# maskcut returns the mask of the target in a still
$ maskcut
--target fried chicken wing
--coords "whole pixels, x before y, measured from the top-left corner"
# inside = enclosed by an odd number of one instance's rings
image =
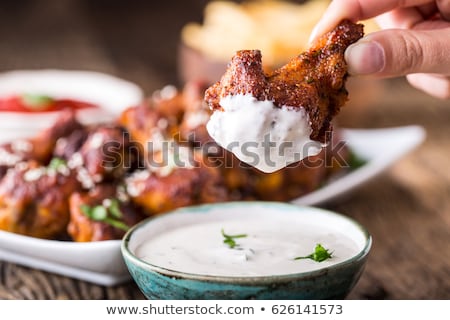
[[[14,150],[13,143],[6,143],[8,144],[0,145],[0,182],[2,179],[6,174],[8,170],[8,169],[13,167],[18,163],[24,160],[24,155],[21,153],[19,153]],[[26,147],[27,147],[31,146],[27,142]]]
[[[175,140],[179,143],[193,145],[197,145],[211,140],[206,130],[205,125],[209,118],[211,112],[207,106],[203,99],[206,85],[199,82],[188,82],[184,87],[182,91],[178,91],[168,86],[159,91],[149,99],[137,106],[129,108],[122,113],[119,119],[119,123],[124,126],[131,136],[132,140],[136,142],[142,155],[146,156],[150,153],[157,152],[160,147],[162,142],[170,140]]]
[[[66,234],[66,226],[69,220],[69,210],[68,199],[69,195],[79,189],[79,183],[76,178],[74,172],[64,165],[49,167],[44,167],[34,161],[30,161],[21,163],[10,169],[0,183],[0,229],[21,234],[40,238],[53,239]]]
[[[28,142],[31,146],[28,150],[24,150],[24,157],[26,160],[31,159],[38,161],[43,164],[46,164],[51,159],[54,148],[58,139],[70,135],[74,131],[78,129],[82,129],[82,125],[76,119],[74,110],[69,109],[67,110],[63,110],[52,126],[44,130],[34,137],[30,138]]]
[[[142,208],[149,215],[159,214],[179,207],[204,203],[222,202],[228,200],[227,194],[219,168],[208,166],[203,155],[199,152],[193,152],[186,147],[179,147],[177,151],[168,153],[165,164],[159,167],[150,167],[144,170],[138,171],[126,179],[126,187],[132,201]]]
[[[62,137],[57,140],[55,146],[53,153],[53,157],[56,157],[68,161],[73,155],[79,151],[87,139],[89,135],[89,129],[86,127],[75,130],[67,136]]]
[[[63,139],[67,136],[71,135],[74,131],[82,130],[82,125],[76,120],[74,110],[63,110],[52,126],[43,130],[35,136],[27,139],[19,139],[0,145],[0,180],[6,173],[8,169],[13,167],[19,162],[32,160],[37,162],[42,165],[47,165],[52,158],[58,140]]]
[[[82,160],[83,166],[89,175],[96,183],[113,180],[122,177],[132,166],[133,159],[134,155],[130,146],[129,136],[122,127],[115,125],[103,125],[91,130],[88,137],[79,150],[79,154]]]
[[[184,86],[183,93],[185,104],[185,110],[182,121],[180,125],[180,137],[183,141],[187,141],[192,147],[197,147],[208,142],[213,142],[206,129],[206,124],[208,121],[211,114],[211,111],[203,99],[204,93],[207,87],[204,83],[198,82],[189,82]]]
[[[338,113],[340,108],[347,101],[347,92],[345,88],[345,82],[347,75],[347,67],[344,57],[344,50],[363,36],[363,25],[344,20],[333,30],[319,39],[308,51],[301,54],[279,69],[270,74],[265,74],[262,65],[262,56],[260,50],[249,50],[239,51],[232,59],[222,79],[207,90],[205,94],[205,99],[212,110],[224,110],[219,101],[228,96],[250,94],[259,101],[272,101],[276,107],[304,108],[309,117],[311,128],[310,138],[315,141],[326,142],[331,138],[327,134],[331,129],[331,120]]]
[[[145,161],[149,154],[160,151],[163,147],[164,142],[171,139],[174,134],[178,131],[178,123],[172,118],[165,117],[164,114],[150,104],[146,103],[142,103],[141,105],[135,107],[129,108],[122,113],[119,119],[119,123],[124,127],[129,134],[134,146],[137,150],[142,162]]]
[[[211,155],[209,159],[210,163],[220,168],[230,199],[235,201],[242,200],[285,201],[288,201],[303,195],[318,188],[326,179],[327,171],[325,159],[328,149],[328,147],[315,156],[312,156],[305,161],[299,162],[272,173],[264,173],[242,162],[231,153],[223,149],[213,156]],[[219,160],[222,164],[218,165]]]

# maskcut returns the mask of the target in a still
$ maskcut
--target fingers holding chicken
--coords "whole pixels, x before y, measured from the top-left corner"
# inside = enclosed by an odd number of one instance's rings
[[[319,153],[323,145],[330,141],[331,121],[347,100],[347,92],[345,88],[345,81],[347,77],[347,66],[344,59],[344,50],[363,36],[363,26],[345,20],[333,30],[318,40],[308,51],[301,54],[282,67],[269,74],[263,72],[261,51],[249,50],[240,51],[234,56],[221,80],[209,88],[205,94],[205,100],[214,112],[208,124],[208,133],[223,147],[236,154],[242,161],[250,163],[251,159],[242,149],[242,143],[274,143],[274,150],[269,150],[264,146],[259,145],[251,150],[260,157],[267,157],[253,165],[265,172],[273,172],[289,164]],[[290,144],[288,149],[282,149],[286,144]],[[232,143],[239,142],[238,148]],[[272,166],[268,161],[275,162]]]

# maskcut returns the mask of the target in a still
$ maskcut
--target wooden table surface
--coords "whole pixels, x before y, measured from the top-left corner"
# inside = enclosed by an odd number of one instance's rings
[[[437,100],[411,88],[401,79],[379,82],[372,95],[359,94],[356,103],[350,103],[337,119],[342,127],[372,128],[419,124],[427,130],[426,142],[383,174],[340,200],[325,207],[353,217],[368,228],[373,237],[373,248],[361,279],[350,295],[349,299],[450,299],[450,101]],[[201,20],[203,7],[207,1],[136,1],[103,0],[91,1],[74,0],[52,1],[13,0],[0,2],[0,71],[15,69],[48,68],[84,69],[105,72],[136,82],[149,94],[167,84],[181,85],[177,79],[177,52],[180,28],[189,21]],[[144,299],[134,282],[112,287],[105,287],[5,262],[0,260],[0,299]]]

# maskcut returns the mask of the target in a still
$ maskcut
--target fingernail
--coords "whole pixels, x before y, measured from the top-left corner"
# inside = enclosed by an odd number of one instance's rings
[[[348,65],[348,73],[355,75],[366,75],[376,73],[382,71],[385,65],[385,55],[384,50],[380,44],[374,41],[364,41],[364,40],[348,47],[345,53],[345,58]]]

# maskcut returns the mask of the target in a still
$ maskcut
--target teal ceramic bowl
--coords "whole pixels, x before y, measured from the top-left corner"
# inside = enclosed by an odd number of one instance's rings
[[[371,237],[365,228],[348,217],[321,209],[274,202],[231,202],[182,208],[157,217],[145,220],[128,231],[122,242],[121,251],[129,271],[142,292],[148,299],[195,300],[211,299],[215,300],[230,299],[342,299],[347,296],[362,274],[371,246]],[[296,255],[305,256],[316,251],[313,243],[320,243],[331,254],[331,258],[321,262],[310,259],[295,259]],[[236,245],[233,249],[222,233],[225,227],[224,235],[229,236],[245,233],[245,237],[233,239]],[[274,244],[279,240],[288,247],[278,250]],[[188,254],[184,254],[183,244],[195,248]],[[158,261],[159,256],[167,256],[167,262]],[[280,252],[285,255],[281,258],[270,257]],[[280,240],[290,234],[296,239]],[[264,263],[264,256],[270,259]]]

